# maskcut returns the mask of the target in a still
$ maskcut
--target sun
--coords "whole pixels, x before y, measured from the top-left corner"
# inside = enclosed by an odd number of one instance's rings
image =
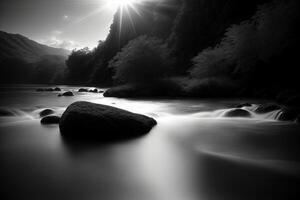
[[[114,10],[119,8],[130,7],[128,6],[133,7],[134,5],[134,4],[138,3],[139,0],[105,0],[105,3],[107,7]]]

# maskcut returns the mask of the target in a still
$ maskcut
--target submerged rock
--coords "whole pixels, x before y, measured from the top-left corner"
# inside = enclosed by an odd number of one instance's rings
[[[89,90],[89,92],[94,93],[98,93],[98,90],[96,89],[92,89],[94,90]]]
[[[271,112],[276,110],[280,110],[281,108],[282,107],[277,104],[273,103],[265,103],[267,104],[262,104],[258,106],[258,107],[255,111],[255,112],[260,113],[264,113]]]
[[[54,114],[54,111],[51,109],[46,109],[44,110],[39,113],[40,117],[44,117],[48,115]]]
[[[251,117],[251,113],[248,111],[243,109],[237,108],[238,109],[233,109],[226,112],[224,116],[227,117]]]
[[[47,116],[41,119],[41,124],[45,124],[43,125],[50,124],[59,124],[60,120],[60,117],[58,116],[52,115],[48,115],[50,116]]]
[[[64,92],[64,93],[58,95],[59,97],[64,96],[69,96],[67,97],[74,96],[73,92],[69,91],[68,92]]]
[[[61,91],[61,89],[57,87],[53,89],[55,90],[53,91]]]
[[[53,88],[47,88],[43,90],[47,92],[52,92],[56,90]]]
[[[88,92],[88,89],[82,88],[81,88],[77,91],[80,92]]]
[[[128,111],[105,105],[97,104],[86,102],[77,102],[70,105],[64,113],[60,121],[60,129],[61,133],[65,138],[78,139],[96,139],[100,141],[111,141],[130,138],[140,136],[145,134],[149,132],[157,123],[154,119],[143,115],[133,113]]]

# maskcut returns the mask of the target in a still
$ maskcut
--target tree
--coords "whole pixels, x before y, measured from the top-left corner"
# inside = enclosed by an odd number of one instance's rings
[[[72,52],[66,61],[68,77],[68,81],[71,83],[79,84],[80,83],[86,83],[88,80],[90,76],[91,70],[90,65],[89,65],[93,57],[93,52],[91,52],[87,47],[82,49],[77,50],[73,50]]]
[[[227,30],[224,37],[220,43],[213,48],[209,48],[201,52],[193,59],[194,65],[190,73],[191,76],[197,78],[220,76],[220,73],[227,77],[240,80],[245,84],[252,87],[271,87],[276,89],[280,87],[293,87],[299,85],[297,75],[297,65],[299,65],[299,60],[296,52],[299,47],[299,34],[298,26],[300,18],[299,11],[299,2],[295,0],[274,0],[273,2],[265,4],[259,7],[257,11],[251,19],[243,21],[239,24],[230,26]]]
[[[163,41],[153,37],[142,36],[133,40],[120,51],[110,62],[109,67],[114,69],[115,73],[114,77],[113,77],[116,83],[125,83],[142,82],[146,82],[165,77],[170,72],[171,60],[169,57],[169,52],[168,48],[164,45]]]
[[[66,69],[65,62],[65,58],[64,56],[50,55],[46,55],[41,58],[36,64],[35,62],[35,67],[33,75],[33,81],[36,83],[40,83],[47,84],[54,83],[58,84],[63,83],[64,77],[64,73]]]

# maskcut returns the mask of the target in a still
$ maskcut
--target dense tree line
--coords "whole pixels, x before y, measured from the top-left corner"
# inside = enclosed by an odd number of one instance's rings
[[[215,46],[203,50],[197,56],[193,58],[194,65],[190,71],[191,78],[201,80],[208,78],[225,78],[230,79],[243,87],[248,89],[247,94],[253,94],[253,92],[262,91],[267,95],[273,96],[281,90],[290,89],[298,89],[299,85],[298,73],[299,63],[297,56],[297,49],[299,45],[299,30],[296,28],[299,23],[299,2],[294,0],[288,1],[280,0],[275,1],[260,6],[255,14],[248,20],[243,21],[238,24],[230,26],[227,30],[221,42]]]
[[[81,54],[83,50],[75,51],[71,54],[67,63],[70,78],[81,83],[88,83],[124,85],[133,83],[142,85],[149,81],[155,86],[154,82],[170,80],[166,85],[178,84],[172,88],[182,88],[177,92],[195,96],[226,96],[251,94],[260,91],[269,90],[261,93],[273,95],[280,90],[291,88],[298,90],[297,68],[299,64],[297,57],[297,48],[299,44],[299,33],[297,29],[299,22],[299,3],[295,0],[256,0],[250,1],[228,0],[221,1],[217,0],[167,0],[173,2],[172,7],[165,4],[150,3],[139,8],[144,17],[130,10],[131,17],[125,13],[120,19],[120,11],[116,13],[110,33],[105,41],[100,43],[96,49]],[[72,62],[76,57],[80,58],[80,62]],[[122,32],[120,29],[122,23]]]
[[[177,13],[182,0],[166,0],[166,2],[160,3],[150,1],[145,4],[140,5],[136,5],[136,10],[129,8],[123,12],[119,9],[115,15],[112,24],[110,28],[110,32],[105,41],[101,41],[97,47],[90,52],[93,56],[87,55],[89,62],[80,65],[83,71],[88,70],[91,76],[82,78],[72,77],[72,69],[74,68],[71,63],[67,61],[67,65],[70,73],[70,78],[77,81],[77,83],[98,84],[105,85],[113,83],[113,79],[114,73],[109,66],[109,62],[132,40],[140,36],[145,35],[156,37],[163,39],[168,37],[172,28],[174,19]],[[74,50],[68,59],[74,59],[78,53]]]
[[[156,38],[144,36],[141,36],[129,42],[111,61],[108,68],[113,68],[114,74],[113,78],[116,84],[122,84],[131,83],[150,82],[165,77],[171,73],[172,60],[170,60],[169,51],[166,45],[163,41]]]

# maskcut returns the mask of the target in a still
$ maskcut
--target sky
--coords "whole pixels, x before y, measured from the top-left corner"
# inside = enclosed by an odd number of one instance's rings
[[[99,40],[104,40],[109,32],[109,28],[112,22],[116,8],[111,6],[107,6],[108,0],[0,0],[0,30],[11,33],[18,33],[38,42],[54,47],[70,49],[88,47],[92,49],[97,45]]]

